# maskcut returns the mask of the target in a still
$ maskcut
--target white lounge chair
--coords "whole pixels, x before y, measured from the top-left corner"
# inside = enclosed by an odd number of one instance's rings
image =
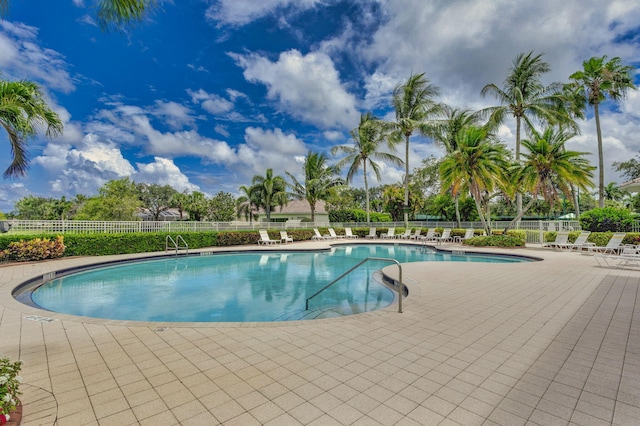
[[[329,233],[331,238],[334,239],[341,239],[346,237],[343,235],[337,235],[334,229],[332,228],[328,228]]]
[[[409,237],[409,239],[413,239],[418,240],[420,236],[421,238],[421,233],[422,229],[421,228],[417,228],[413,231],[415,232]]]
[[[622,249],[622,243],[626,235],[623,231],[619,233],[614,233],[609,241],[606,246],[592,246],[594,245],[587,246],[587,254],[603,253],[606,254],[618,254]]]
[[[274,240],[270,239],[270,238],[267,231],[265,230],[259,230],[260,238],[258,242],[259,245],[265,245],[280,244],[280,240]]]
[[[568,242],[564,244],[558,244],[557,247],[561,250],[568,249],[566,250],[572,251],[573,249],[580,250],[583,248],[594,244],[587,243],[588,236],[592,233],[589,231],[582,231],[573,243]]]
[[[411,229],[409,228],[407,228],[403,233],[397,236],[397,238],[402,239],[409,239],[412,235]]]
[[[426,235],[424,235],[417,238],[424,244],[435,241],[436,236],[435,233],[435,229],[428,229]]]
[[[457,236],[453,237],[453,240],[456,242],[460,243],[466,240],[470,239],[474,237],[474,229],[466,229],[465,231],[465,235],[463,236]]]
[[[289,243],[293,243],[293,238],[288,236],[287,231],[280,231],[281,242],[284,242],[285,244]]]
[[[449,228],[445,228],[440,236],[438,236],[434,237],[436,242],[439,244],[446,241],[452,241],[453,239],[450,234],[451,233],[451,229]]]
[[[314,240],[324,240],[332,238],[329,236],[331,235],[323,235],[319,232],[318,228],[314,228],[313,230],[315,235],[311,238]]]
[[[542,246],[545,247],[549,247],[555,250],[555,249],[559,249],[560,246],[565,245],[568,243],[569,231],[558,231],[555,240],[544,245]]]
[[[351,228],[345,228],[345,238],[349,239],[354,238],[358,238],[358,236],[353,234]]]
[[[395,232],[395,228],[394,227],[390,227],[386,233],[383,233],[379,236],[383,239],[389,239],[396,238]]]
[[[619,268],[624,266],[628,266],[632,264],[636,265],[640,264],[640,250],[638,246],[628,245],[623,247],[620,254],[602,253],[596,253],[594,257],[600,266],[603,266]]]
[[[376,228],[375,227],[371,227],[369,231],[369,233],[365,238],[369,239],[373,238],[377,238]]]

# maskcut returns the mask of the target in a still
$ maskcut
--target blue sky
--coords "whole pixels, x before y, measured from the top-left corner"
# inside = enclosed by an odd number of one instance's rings
[[[28,195],[55,197],[94,194],[105,181],[127,177],[139,182],[169,184],[181,191],[199,190],[211,196],[221,190],[237,194],[239,185],[249,185],[252,177],[272,167],[277,174],[301,173],[301,161],[308,151],[328,152],[333,145],[350,143],[348,131],[357,126],[360,114],[369,110],[382,117],[391,114],[389,99],[392,89],[414,72],[423,72],[442,91],[439,100],[460,108],[477,109],[495,104],[494,98],[481,98],[480,91],[487,82],[501,85],[514,57],[521,52],[543,52],[552,69],[546,81],[566,81],[585,59],[599,55],[620,56],[625,64],[640,65],[640,3],[625,0],[597,1],[593,0],[449,1],[400,0],[219,0],[164,1],[152,18],[124,33],[102,33],[95,23],[92,0],[12,0],[9,14],[0,24],[0,70],[4,79],[29,79],[39,83],[65,124],[64,136],[49,140],[40,136],[30,141],[31,169],[26,177],[0,181],[0,211],[11,211],[16,200]],[[614,161],[625,161],[640,152],[640,94],[635,90],[618,106],[604,109],[602,116],[607,181],[620,181],[609,165]],[[595,125],[591,117],[581,123],[582,134],[571,141],[570,149],[596,153]],[[411,143],[411,167],[417,167],[425,156],[442,154],[430,141],[415,137]],[[401,182],[403,170],[385,165],[382,183]],[[9,165],[7,136],[0,132],[0,171]],[[506,143],[514,144],[513,123],[505,123],[499,134]],[[361,186],[361,175],[353,184]]]

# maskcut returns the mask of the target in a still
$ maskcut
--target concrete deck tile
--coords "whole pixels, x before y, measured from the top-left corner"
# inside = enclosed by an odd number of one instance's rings
[[[540,262],[503,264],[459,263],[415,263],[403,265],[403,273],[410,292],[399,315],[395,305],[378,311],[345,317],[287,323],[157,323],[101,320],[41,311],[13,300],[11,290],[23,281],[50,271],[92,263],[93,258],[71,258],[48,262],[0,265],[0,353],[23,359],[24,424],[52,424],[56,417],[59,425],[155,424],[210,425],[413,425],[417,424],[486,425],[640,425],[640,270],[600,268],[591,256],[529,248],[515,252],[545,259]],[[290,244],[304,250],[325,247],[326,241]],[[27,320],[28,315],[48,316],[53,322]],[[390,276],[398,275],[396,266],[383,269]],[[513,252],[501,249],[477,249],[490,252]],[[108,256],[99,260],[121,259],[127,256]]]

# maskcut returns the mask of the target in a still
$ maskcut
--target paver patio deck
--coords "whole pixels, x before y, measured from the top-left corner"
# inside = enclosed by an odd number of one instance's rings
[[[26,279],[64,268],[94,262],[96,258],[75,258],[0,267],[0,353],[24,360],[23,377],[24,425],[263,425],[640,425],[640,271],[600,268],[591,256],[534,248],[516,249],[516,253],[544,258],[541,262],[497,264],[469,263],[414,263],[403,265],[404,280],[410,291],[400,315],[395,304],[383,310],[340,318],[278,323],[149,323],[100,320],[46,312],[23,305],[11,298],[11,290]],[[286,247],[313,248],[329,244],[325,242],[303,242]],[[54,319],[50,322],[28,319],[33,315]],[[398,269],[390,265],[384,271],[393,277]]]

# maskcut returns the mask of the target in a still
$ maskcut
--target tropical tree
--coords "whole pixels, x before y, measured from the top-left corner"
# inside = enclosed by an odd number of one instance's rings
[[[159,221],[162,213],[170,209],[171,205],[171,201],[174,195],[178,192],[169,185],[164,185],[144,183],[141,183],[136,185],[143,208],[146,208],[154,221]]]
[[[199,191],[193,191],[188,197],[184,206],[184,209],[188,212],[190,220],[198,221],[202,221],[207,217],[208,211],[208,201],[205,194]]]
[[[189,196],[186,191],[182,192],[175,191],[171,197],[169,204],[172,208],[176,208],[178,211],[180,216],[180,220],[183,220],[183,216],[185,211],[186,211],[185,207],[189,200]]]
[[[236,199],[231,193],[220,191],[208,201],[208,219],[217,222],[228,222],[234,220],[236,209]]]
[[[157,8],[158,4],[158,0],[97,0],[97,18],[99,26],[103,31],[107,31],[111,29],[121,30],[130,25],[141,21],[153,10]],[[9,10],[10,0],[0,0],[0,17],[6,16]]]
[[[501,89],[495,84],[491,83],[484,86],[481,92],[482,95],[493,95],[502,105],[487,108],[481,111],[490,115],[489,124],[496,127],[505,122],[508,114],[515,118],[516,124],[515,159],[517,163],[520,159],[522,127],[528,130],[534,129],[533,121],[535,120],[545,123],[565,124],[573,128],[576,126],[567,109],[567,101],[562,89],[562,84],[557,82],[545,86],[540,78],[550,70],[550,65],[542,59],[543,54],[536,54],[533,51],[517,55]],[[516,196],[517,214],[522,213],[522,193],[518,192]]]
[[[266,214],[267,222],[270,222],[271,213],[276,206],[286,205],[288,202],[288,195],[286,191],[287,185],[283,177],[273,174],[273,169],[269,168],[266,172],[265,176],[255,175],[252,180],[251,194],[256,201],[257,205],[263,208]]]
[[[532,139],[522,140],[522,145],[528,150],[523,155],[523,164],[515,166],[514,181],[516,185],[532,194],[530,201],[506,228],[505,232],[519,220],[534,204],[540,195],[553,208],[554,203],[559,200],[558,193],[564,193],[567,197],[571,197],[571,185],[575,185],[579,189],[585,191],[592,186],[593,168],[584,156],[588,153],[566,150],[565,142],[576,134],[550,125],[542,133],[532,130]]]
[[[243,185],[239,188],[242,194],[242,195],[236,199],[236,210],[238,218],[243,217],[249,220],[250,223],[252,223],[254,217],[254,213],[257,208],[257,203],[255,199],[255,192],[253,195],[251,187]]]
[[[607,200],[615,201],[619,202],[623,200],[629,193],[623,190],[618,186],[616,182],[610,182],[605,186],[604,191],[604,198]]]
[[[398,166],[403,164],[402,159],[390,153],[384,152],[379,150],[381,144],[385,139],[385,134],[383,126],[377,118],[368,112],[361,115],[359,126],[350,132],[353,141],[353,145],[339,145],[332,148],[331,153],[335,155],[340,152],[347,155],[339,161],[336,166],[341,168],[345,166],[349,167],[346,178],[348,183],[352,182],[355,175],[362,166],[365,190],[366,220],[370,223],[370,199],[367,170],[369,165],[374,173],[378,182],[381,180],[380,165],[373,160],[385,161]]]
[[[453,152],[457,149],[457,138],[460,133],[470,126],[478,126],[481,116],[481,112],[473,112],[469,110],[462,110],[445,105],[443,105],[443,112],[445,119],[437,121],[432,130],[431,134],[436,144],[443,146],[446,155]],[[459,204],[459,194],[453,197],[455,209],[455,218],[459,228],[460,227],[461,219]]]
[[[339,168],[335,166],[329,166],[327,163],[327,158],[325,154],[308,152],[303,165],[304,179],[304,183],[299,182],[293,174],[285,172],[292,182],[289,186],[291,190],[291,195],[296,199],[305,199],[309,204],[311,212],[311,221],[315,223],[315,215],[316,205],[319,200],[326,200],[332,189],[343,184],[343,180],[338,176],[339,172]]]
[[[431,125],[430,120],[440,114],[442,106],[433,99],[439,94],[439,89],[430,83],[423,73],[411,75],[406,83],[396,86],[393,91],[392,104],[395,111],[395,121],[389,124],[391,128],[390,139],[393,143],[405,142],[405,158],[404,195],[404,217],[405,227],[408,227],[409,181],[409,150],[410,138],[415,131],[426,136],[430,134]]]
[[[476,205],[478,216],[487,235],[492,234],[485,216],[482,205],[485,199],[485,195],[493,193],[497,189],[506,186],[507,177],[506,173],[509,165],[507,161],[508,153],[504,146],[494,141],[487,128],[470,126],[458,133],[456,140],[456,149],[444,157],[440,166],[440,172],[442,187],[442,191],[450,190],[454,197],[464,191],[470,193]]]
[[[4,173],[4,178],[13,177],[25,174],[28,167],[27,140],[36,135],[39,131],[44,130],[46,135],[50,137],[57,136],[62,132],[63,126],[62,122],[56,113],[46,104],[39,86],[35,83],[27,81],[12,81],[0,80],[0,124],[7,133],[11,149],[12,161]]]
[[[124,221],[140,220],[136,214],[142,205],[135,182],[128,178],[107,181],[98,191],[98,195],[87,199],[79,208],[74,219],[83,220]]]
[[[588,104],[593,106],[596,128],[599,166],[598,164],[599,175],[598,184],[599,207],[604,207],[604,167],[603,148],[599,109],[601,103],[608,99],[618,102],[626,96],[628,90],[637,88],[633,82],[632,73],[635,67],[624,65],[619,57],[615,57],[607,61],[607,56],[601,57],[593,57],[583,62],[583,69],[574,73],[569,77],[572,81],[568,87],[579,98],[585,110]]]

